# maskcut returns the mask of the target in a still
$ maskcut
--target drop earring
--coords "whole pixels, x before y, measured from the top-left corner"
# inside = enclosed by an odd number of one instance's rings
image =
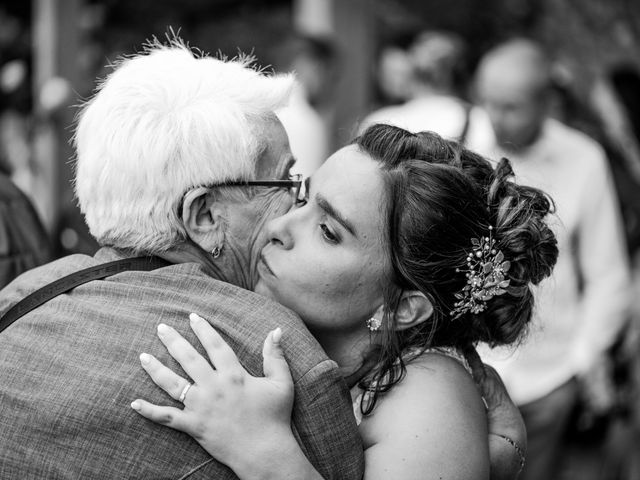
[[[213,258],[217,258],[220,256],[222,249],[222,247],[218,246],[216,246],[211,252]]]
[[[366,322],[366,325],[370,332],[375,332],[379,330],[381,326],[381,320],[374,317],[370,317]]]

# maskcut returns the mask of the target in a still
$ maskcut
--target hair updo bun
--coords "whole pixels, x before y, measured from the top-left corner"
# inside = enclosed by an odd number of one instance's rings
[[[495,169],[488,186],[487,199],[490,221],[494,228],[498,248],[511,263],[509,274],[510,284],[505,295],[496,297],[487,303],[487,309],[478,316],[478,321],[486,327],[486,335],[480,339],[492,345],[508,344],[516,341],[531,318],[534,303],[534,299],[530,286],[539,284],[542,280],[550,275],[557,259],[558,250],[555,236],[544,220],[547,215],[553,211],[553,205],[549,197],[536,188],[520,185],[513,182],[513,171],[507,158],[502,158]]]
[[[509,252],[512,264],[518,267],[517,273],[512,268],[511,275],[522,280],[523,284],[530,283],[536,285],[543,279],[550,275],[558,254],[555,237],[543,219],[553,210],[550,199],[538,189],[516,184],[512,181],[514,175],[510,163],[506,158],[502,158],[496,168],[488,190],[487,201],[489,206],[491,219],[501,240],[501,245]]]
[[[446,140],[431,132],[412,133],[396,127],[385,125],[374,125],[365,131],[355,142],[361,150],[379,162],[386,188],[389,220],[388,241],[394,276],[391,281],[397,288],[387,298],[391,317],[397,304],[398,292],[411,289],[422,291],[434,304],[432,319],[424,324],[400,333],[401,344],[463,347],[483,341],[495,346],[512,343],[520,337],[532,315],[533,299],[531,287],[550,274],[557,258],[556,238],[543,219],[552,211],[552,201],[539,189],[515,184],[509,160],[502,159],[494,170],[489,161],[452,141]],[[467,283],[467,276],[456,269],[463,269],[472,250],[472,239],[487,236],[491,228],[498,249],[511,264],[507,276],[509,283],[506,293],[487,300],[485,309],[477,313],[467,311],[455,319],[451,315],[456,299]]]

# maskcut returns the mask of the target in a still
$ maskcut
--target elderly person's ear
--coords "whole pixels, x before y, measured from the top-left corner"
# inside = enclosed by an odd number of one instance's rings
[[[207,252],[213,252],[216,248],[221,249],[224,243],[226,227],[225,214],[225,209],[224,205],[216,201],[210,189],[203,187],[197,187],[186,193],[183,199],[182,214],[182,218],[183,224],[189,238]]]

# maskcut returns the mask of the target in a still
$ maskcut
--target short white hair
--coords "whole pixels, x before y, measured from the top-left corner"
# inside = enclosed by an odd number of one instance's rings
[[[192,187],[254,178],[256,170],[256,161],[267,142],[262,131],[263,124],[272,118],[275,110],[286,105],[294,81],[291,75],[267,75],[254,67],[251,58],[241,56],[232,60],[214,58],[194,51],[178,39],[166,46],[155,41],[139,54],[121,60],[98,88],[95,96],[83,105],[79,114],[74,139],[76,150],[75,192],[91,233],[100,244],[152,253],[169,249],[187,237],[177,211],[184,194]]]

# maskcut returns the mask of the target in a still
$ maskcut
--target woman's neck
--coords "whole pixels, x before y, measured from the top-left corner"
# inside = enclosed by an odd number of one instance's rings
[[[373,346],[372,339],[365,329],[348,332],[342,331],[311,331],[311,332],[326,352],[328,357],[337,363],[343,376],[348,378],[360,370],[366,362],[368,355],[371,351]]]

